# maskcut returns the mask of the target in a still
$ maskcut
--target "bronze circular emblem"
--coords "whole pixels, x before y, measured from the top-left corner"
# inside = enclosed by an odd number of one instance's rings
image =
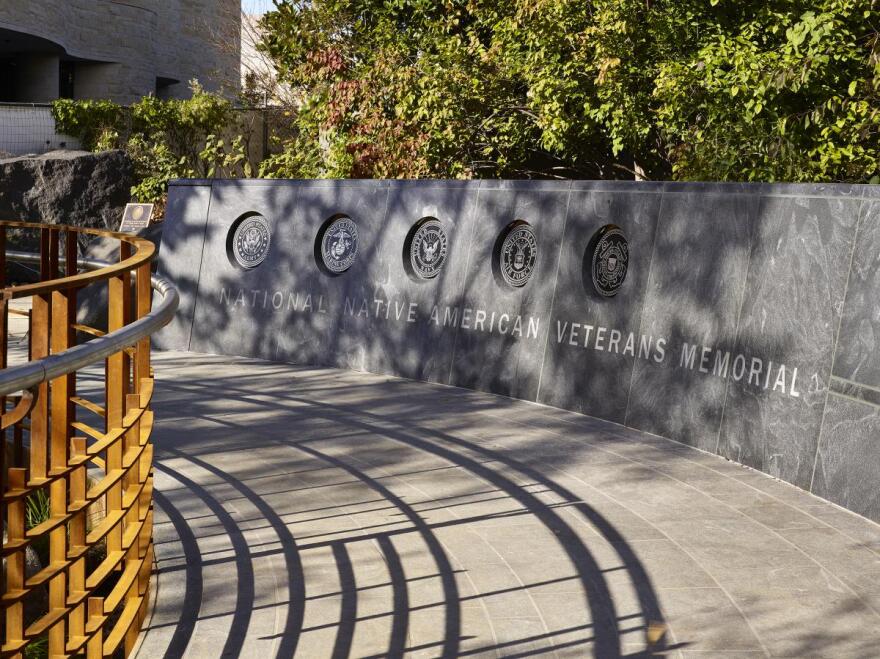
[[[591,241],[591,248],[590,265],[592,282],[597,293],[604,297],[612,297],[616,295],[625,281],[628,268],[629,252],[628,242],[621,229],[615,225],[609,224],[604,226],[596,233]]]
[[[268,222],[263,216],[256,214],[250,214],[238,219],[233,225],[230,231],[230,236],[227,242],[227,249],[236,264],[245,269],[251,269],[256,267],[264,261],[268,253],[271,240],[271,235]]]
[[[440,221],[434,218],[428,218],[416,224],[411,234],[408,251],[409,255],[409,264],[413,273],[421,279],[431,279],[437,276],[441,270],[446,260],[448,245],[447,235]]]
[[[340,216],[327,223],[319,236],[320,255],[321,261],[326,270],[333,274],[341,274],[350,268],[356,257],[358,249],[358,232],[355,223],[348,216]]]
[[[537,256],[537,242],[536,237],[530,225],[524,222],[518,222],[511,226],[502,242],[499,255],[499,269],[503,279],[508,284],[515,287],[522,287],[527,283],[534,269]]]

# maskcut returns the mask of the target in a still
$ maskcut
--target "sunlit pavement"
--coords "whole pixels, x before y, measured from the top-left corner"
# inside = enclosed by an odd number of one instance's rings
[[[154,601],[138,657],[552,656],[869,657],[880,653],[880,527],[770,477],[679,444],[569,412],[487,394],[369,374],[182,353],[156,354],[156,457]]]

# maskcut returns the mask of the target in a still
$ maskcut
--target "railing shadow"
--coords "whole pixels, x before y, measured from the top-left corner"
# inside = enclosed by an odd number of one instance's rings
[[[600,657],[649,656],[676,648],[661,635],[651,646],[639,649],[620,643],[624,634],[646,635],[648,625],[663,626],[664,615],[650,576],[624,537],[603,515],[537,467],[459,435],[453,428],[438,431],[432,423],[442,411],[426,403],[437,391],[427,384],[425,395],[409,402],[412,410],[424,410],[401,422],[370,412],[367,405],[324,404],[290,389],[274,401],[272,395],[256,398],[246,382],[215,377],[200,383],[165,384],[166,393],[188,408],[187,414],[194,423],[209,422],[209,429],[177,435],[158,427],[157,467],[167,490],[156,499],[175,532],[157,537],[160,582],[186,574],[182,618],[165,643],[167,657],[184,653],[203,619],[195,600],[210,596],[194,571],[233,569],[239,588],[228,636],[223,646],[222,656],[235,656],[249,620],[238,608],[260,611],[253,598],[253,562],[279,556],[284,562],[283,587],[275,605],[284,609],[283,631],[258,638],[271,643],[276,657],[295,656],[302,634],[334,629],[333,641],[325,649],[329,657],[361,656],[357,643],[360,626],[379,620],[387,622],[389,631],[381,656],[401,657],[417,651],[444,657],[496,654],[524,657],[539,653],[538,647],[581,648]],[[439,533],[506,518],[536,520],[547,534],[548,542],[561,550],[573,572],[564,579],[521,581],[518,585],[462,592],[470,566],[449,552]],[[523,629],[518,641],[483,642],[462,626],[462,606],[473,606],[495,596],[517,593],[566,581],[580,594],[579,614],[564,629],[548,628],[538,635]],[[414,579],[407,573],[412,552],[402,554],[399,543],[415,536],[427,551],[441,595],[428,602],[412,600]],[[450,469],[484,485],[464,494],[453,490],[412,502],[398,490],[408,477],[443,479]],[[264,418],[204,413],[196,399],[181,394],[205,386],[222,391],[226,404],[251,403],[261,410]],[[563,510],[573,511],[617,552],[621,564],[611,569],[600,566],[588,541],[584,540]],[[368,542],[383,563],[387,577],[382,586],[361,582],[352,548]],[[611,571],[624,571],[637,595],[639,614],[619,614],[606,577]],[[358,487],[356,502],[280,511],[272,504],[288,497],[350,493]],[[335,588],[324,594],[303,568],[302,552],[318,552],[332,560]],[[310,603],[329,598],[338,603],[338,618],[316,626],[305,614]],[[413,616],[439,611],[436,626],[443,629],[439,640],[428,642],[413,624]],[[389,592],[390,610],[372,613],[361,604],[360,597],[382,587]],[[345,527],[341,518],[367,513],[384,516],[381,522]],[[471,393],[470,408],[499,406],[499,398]],[[185,565],[175,556],[164,566],[165,543],[181,544]],[[198,544],[227,537],[232,556],[222,544],[213,555]],[[269,453],[275,462],[268,472],[246,456]],[[507,500],[513,509],[471,514],[470,507],[502,505]],[[313,539],[290,529],[311,523],[319,525]],[[431,512],[451,513],[458,507],[469,507],[449,519],[436,521]],[[302,437],[298,431],[321,427],[321,438]],[[369,449],[377,440],[387,448],[378,459]],[[256,543],[251,535],[271,531],[271,540]],[[441,466],[420,466],[419,454]],[[198,524],[197,536],[181,527],[189,523]],[[149,630],[149,634],[169,635],[168,627]],[[241,453],[241,461],[216,458]],[[162,408],[173,417],[176,407],[171,404]],[[242,513],[238,501],[255,514]],[[227,587],[235,587],[231,572]]]

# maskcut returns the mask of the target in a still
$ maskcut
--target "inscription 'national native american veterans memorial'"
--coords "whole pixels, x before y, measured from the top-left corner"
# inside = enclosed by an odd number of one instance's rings
[[[160,347],[364,370],[483,390],[584,413],[683,442],[761,470],[880,521],[876,481],[866,477],[866,465],[880,465],[880,365],[878,309],[880,264],[880,194],[871,187],[671,184],[609,182],[417,181],[193,181],[170,186],[159,271],[179,285],[182,301],[177,319],[154,339]]]

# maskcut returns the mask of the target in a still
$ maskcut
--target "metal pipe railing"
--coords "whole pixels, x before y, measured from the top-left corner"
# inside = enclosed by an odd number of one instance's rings
[[[111,333],[42,359],[0,371],[0,397],[31,388],[35,385],[76,371],[110,356],[159,330],[171,320],[179,304],[179,296],[173,285],[161,276],[153,275],[151,279],[152,288],[163,297],[162,302],[145,316]],[[7,260],[19,262],[40,262],[40,255],[18,251],[6,251]],[[79,265],[91,270],[97,270],[112,265],[102,261],[81,258],[77,260]]]

